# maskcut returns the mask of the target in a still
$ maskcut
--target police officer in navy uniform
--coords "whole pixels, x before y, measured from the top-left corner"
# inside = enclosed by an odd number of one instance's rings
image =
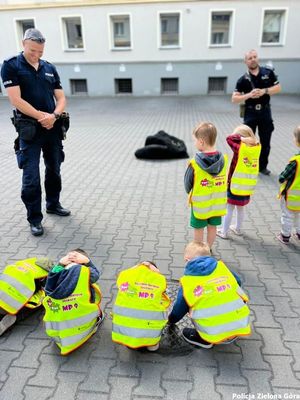
[[[245,102],[245,107],[244,124],[248,125],[255,133],[257,126],[260,140],[262,147],[259,162],[259,172],[265,175],[270,175],[271,171],[267,168],[270,149],[271,136],[274,129],[270,105],[270,96],[280,92],[281,88],[277,77],[272,69],[260,66],[256,50],[250,50],[245,55],[244,61],[248,68],[248,70],[237,82],[235,90],[232,96],[232,103],[241,103]]]
[[[22,43],[24,50],[17,56],[5,60],[1,69],[1,76],[11,104],[16,108],[15,114],[25,126],[25,130],[19,131],[18,145],[16,151],[19,168],[23,169],[22,188],[21,197],[27,209],[27,219],[30,225],[31,233],[35,236],[43,235],[44,231],[42,224],[43,215],[41,209],[41,189],[39,167],[41,151],[43,152],[45,167],[46,212],[62,216],[69,216],[71,212],[60,205],[61,180],[60,167],[64,159],[64,155],[62,143],[62,133],[60,117],[66,106],[66,99],[55,66],[41,59],[44,49],[45,39],[39,30],[31,28],[25,31]]]

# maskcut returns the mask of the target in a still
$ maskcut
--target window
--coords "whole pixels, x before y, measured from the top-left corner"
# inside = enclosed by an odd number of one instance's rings
[[[83,41],[82,28],[81,17],[66,17],[62,19],[63,23],[64,31],[65,43],[65,47],[68,49],[83,49]]]
[[[283,41],[283,34],[285,14],[285,10],[265,10],[264,14],[263,27],[262,36],[262,40],[261,40],[263,44],[281,44]]]
[[[231,36],[232,12],[230,11],[220,11],[216,12],[212,12],[211,17],[211,32],[210,45],[230,45],[231,40]]]
[[[226,93],[227,83],[227,77],[209,77],[208,80],[208,94],[224,94]]]
[[[160,44],[162,47],[167,46],[179,46],[179,30],[180,14],[178,13],[167,13],[165,14],[160,14]]]
[[[115,93],[118,94],[128,94],[132,93],[132,79],[115,79]]]
[[[31,28],[35,28],[35,24],[33,19],[27,19],[23,20],[16,20],[18,40],[20,43],[26,30]]]
[[[85,79],[72,79],[70,80],[71,88],[71,94],[74,95],[87,95],[88,93],[87,84],[87,80]]]
[[[178,78],[161,78],[161,94],[166,94],[164,95],[173,94],[178,94]]]
[[[111,25],[112,39],[113,48],[130,48],[131,46],[130,20],[130,19],[129,15],[115,15],[110,17],[111,21]]]

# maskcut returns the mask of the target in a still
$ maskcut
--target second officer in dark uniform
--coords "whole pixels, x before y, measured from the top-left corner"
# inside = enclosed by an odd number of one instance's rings
[[[41,189],[39,167],[41,151],[43,153],[45,168],[46,212],[63,216],[69,216],[71,212],[60,205],[61,180],[60,167],[64,159],[62,140],[62,128],[60,116],[66,105],[66,99],[55,66],[41,59],[44,49],[45,39],[39,30],[30,28],[26,31],[23,38],[23,45],[24,51],[18,55],[4,61],[1,70],[1,76],[10,101],[15,108],[15,125],[19,135],[16,143],[17,147],[16,152],[19,166],[23,171],[21,198],[27,208],[27,219],[30,224],[31,233],[35,236],[42,235],[44,231],[41,223],[43,216],[41,209]]]
[[[274,129],[270,104],[270,96],[280,92],[281,88],[277,77],[272,69],[260,66],[256,50],[251,50],[245,54],[245,63],[249,70],[242,76],[238,79],[232,98],[233,103],[245,103],[244,124],[248,125],[255,132],[257,127],[260,140],[262,146],[259,163],[259,172],[265,175],[270,175],[271,171],[267,168],[270,149],[271,136]]]

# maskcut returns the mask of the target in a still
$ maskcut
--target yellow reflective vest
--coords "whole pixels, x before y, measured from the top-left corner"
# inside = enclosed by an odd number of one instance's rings
[[[119,275],[117,280],[118,294],[113,309],[113,321],[112,340],[117,343],[133,348],[156,345],[160,340],[163,329],[167,323],[168,313],[167,311],[171,301],[165,293],[166,287],[166,280],[164,276],[158,272],[154,272],[145,265],[141,264],[123,271]]]
[[[219,261],[214,271],[210,275],[204,276],[184,276],[180,279],[183,290],[183,295],[190,309],[190,315],[197,331],[201,337],[208,342],[216,344],[233,337],[249,335],[251,332],[249,321],[249,309],[245,302],[249,300],[244,291],[239,287],[235,278],[223,262]]]
[[[6,266],[0,277],[0,307],[8,313],[15,315],[22,307],[26,306],[30,308],[38,307],[41,303],[45,293],[41,289],[36,293],[36,280],[45,278],[47,276],[48,272],[35,264],[36,258],[30,258],[18,261],[15,264]]]
[[[300,154],[293,157],[289,160],[289,162],[294,161],[296,161],[297,166],[296,167],[296,171],[294,179],[291,185],[288,189],[286,193],[286,206],[289,210],[299,212],[300,210]],[[285,181],[281,186],[280,190],[280,194],[284,190],[286,183]]]
[[[46,312],[44,318],[45,326],[47,335],[54,339],[55,342],[60,349],[62,355],[65,355],[75,350],[83,344],[96,332],[100,311],[101,293],[98,285],[92,284],[95,291],[95,302],[91,304],[90,279],[90,271],[88,267],[82,266],[77,284],[72,294],[66,298],[62,299],[56,299],[46,296],[43,301]]]
[[[261,150],[261,145],[259,144],[252,146],[247,146],[245,143],[241,142],[239,150],[237,163],[231,179],[230,188],[231,193],[235,195],[243,196],[252,195],[256,186],[259,169],[259,158]]]
[[[207,219],[213,217],[226,215],[227,193],[227,167],[228,159],[227,155],[224,155],[225,162],[223,167],[219,174],[214,176],[206,172],[200,168],[193,158],[190,163],[194,171],[194,184],[191,192],[189,198],[195,218],[200,219]]]

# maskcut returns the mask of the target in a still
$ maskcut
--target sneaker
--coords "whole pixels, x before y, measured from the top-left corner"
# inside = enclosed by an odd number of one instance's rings
[[[264,168],[259,171],[259,172],[264,175],[269,176],[271,173],[271,171],[266,168]]]
[[[276,237],[280,242],[284,244],[288,244],[289,242],[290,236],[285,236],[280,233],[276,236]]]
[[[237,339],[237,337],[233,337],[233,338],[226,340],[225,340],[219,344],[227,344],[225,345],[230,344],[236,341]]]
[[[221,238],[224,239],[228,239],[228,237],[227,233],[223,233],[222,230],[217,230],[217,231],[216,235]]]
[[[2,319],[0,322],[0,336],[11,326],[16,322],[16,315],[14,315],[6,314]]]
[[[230,229],[234,234],[238,236],[242,236],[244,234],[240,231],[242,230],[237,229],[234,225],[230,225]]]
[[[159,343],[156,343],[158,344],[152,346],[148,346],[146,347],[148,351],[153,352],[158,350],[159,348]]]
[[[192,328],[184,328],[182,332],[182,335],[185,341],[198,347],[206,348],[208,349],[213,347],[213,344],[208,342],[201,338],[196,330]]]

